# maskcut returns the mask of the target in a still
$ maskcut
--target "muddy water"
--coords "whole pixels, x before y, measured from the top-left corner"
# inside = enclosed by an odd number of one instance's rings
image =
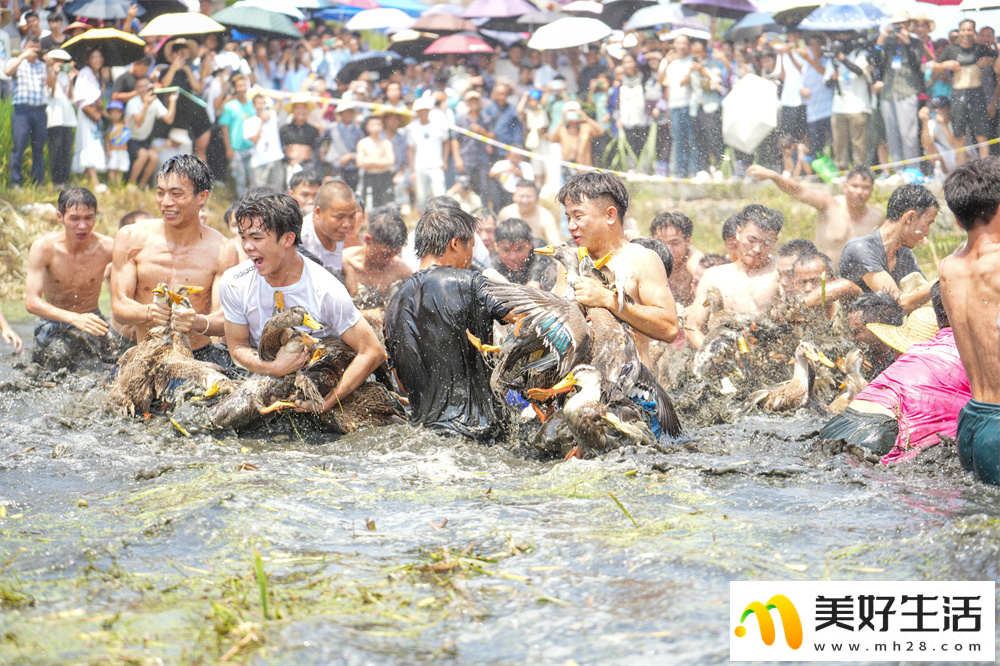
[[[886,469],[817,445],[818,417],[751,417],[732,425],[688,427],[689,440],[668,446],[668,452],[626,451],[589,461],[542,463],[525,458],[516,447],[483,448],[400,426],[332,440],[282,427],[251,437],[183,435],[162,418],[126,420],[104,413],[97,375],[55,378],[56,387],[40,386],[5,355],[0,360],[0,524],[0,663],[235,661],[261,663],[409,663],[437,658],[464,663],[721,663],[728,659],[728,584],[730,580],[898,579],[997,579],[1000,566],[1000,494],[962,473],[952,449],[933,450],[904,467]]]

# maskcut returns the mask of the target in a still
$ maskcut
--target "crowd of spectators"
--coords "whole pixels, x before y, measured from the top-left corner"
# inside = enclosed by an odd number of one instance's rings
[[[987,156],[996,145],[960,150],[998,137],[996,37],[993,28],[964,19],[948,39],[932,40],[933,20],[898,12],[879,33],[766,33],[753,43],[701,39],[697,31],[682,29],[657,36],[651,31],[625,33],[576,49],[537,52],[522,42],[498,46],[491,54],[401,60],[394,68],[363,72],[352,80],[338,74],[351,59],[369,49],[360,36],[333,22],[314,21],[299,40],[263,39],[236,41],[227,33],[148,41],[145,57],[125,67],[107,67],[99,49],[76,62],[59,46],[94,23],[71,22],[59,5],[42,9],[43,0],[19,9],[16,0],[0,0],[8,23],[0,31],[0,94],[13,102],[12,185],[45,180],[42,150],[73,159],[48,159],[50,180],[60,186],[74,173],[84,174],[93,190],[121,184],[145,187],[158,165],[173,154],[191,152],[208,161],[218,181],[231,180],[237,196],[253,185],[283,186],[301,168],[343,180],[373,204],[418,205],[449,192],[498,210],[512,203],[519,181],[554,190],[577,170],[570,163],[709,181],[743,177],[752,163],[798,178],[820,171],[817,160],[845,173],[852,167],[915,160],[881,171],[880,178],[903,177],[907,167],[930,179],[948,173],[970,156]],[[778,85],[779,123],[752,155],[727,147],[722,134],[722,101],[743,76],[754,74]],[[531,158],[486,143],[457,129],[531,151]],[[142,23],[131,14],[119,27],[138,33]],[[24,156],[31,147],[32,173],[23,173]],[[173,86],[187,94],[155,93]]]

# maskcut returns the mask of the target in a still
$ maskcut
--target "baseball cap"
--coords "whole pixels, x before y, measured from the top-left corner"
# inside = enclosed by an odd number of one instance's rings
[[[124,110],[124,103],[119,100],[113,100],[107,105],[107,110],[111,110],[115,109],[120,110]]]

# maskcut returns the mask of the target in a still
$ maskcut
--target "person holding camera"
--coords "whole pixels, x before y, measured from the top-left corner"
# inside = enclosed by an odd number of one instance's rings
[[[44,183],[44,148],[47,136],[47,124],[45,88],[49,80],[55,78],[55,74],[39,56],[40,39],[30,33],[22,40],[22,53],[6,63],[4,70],[14,81],[12,124],[13,146],[10,163],[11,167],[11,184],[16,187],[23,185],[22,165],[24,153],[30,143],[32,151],[32,178],[36,184]]]
[[[47,134],[50,156],[68,155],[73,153],[73,133],[77,124],[76,111],[71,100],[71,92],[76,73],[71,56],[61,48],[48,52],[45,59],[56,76],[47,76],[47,85],[50,91],[47,104]],[[70,169],[70,161],[65,159],[50,159],[50,175],[55,188],[62,189],[69,179]]]
[[[867,129],[872,107],[872,103],[869,86],[872,82],[867,50],[862,42],[852,33],[836,33],[831,47],[824,79],[833,92],[831,123],[834,161],[838,170],[847,171],[852,163],[857,167],[867,163]]]
[[[902,11],[891,16],[889,24],[879,35],[876,41],[876,52],[880,59],[882,79],[873,91],[881,93],[881,110],[885,123],[886,137],[892,161],[913,160],[921,157],[917,114],[918,106],[918,95],[924,91],[921,63],[924,47],[909,31],[911,20],[908,11]],[[907,165],[902,165],[896,169],[901,172]]]

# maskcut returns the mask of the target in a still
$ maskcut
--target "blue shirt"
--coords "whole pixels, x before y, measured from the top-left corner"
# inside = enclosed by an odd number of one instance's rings
[[[229,136],[231,148],[235,151],[254,149],[254,144],[245,138],[243,132],[243,124],[245,120],[257,114],[251,98],[245,104],[241,104],[238,99],[233,99],[225,104],[221,115],[218,120],[219,124],[229,127]]]
[[[46,64],[39,58],[33,64],[25,58],[18,66],[13,77],[14,89],[12,101],[14,105],[25,105],[39,107],[47,106],[44,92],[47,69]]]
[[[830,59],[824,57],[821,61],[822,72],[818,72],[808,63],[804,64],[801,77],[801,87],[809,89],[810,93],[809,99],[805,100],[808,123],[830,118],[832,114],[833,94],[833,89],[827,85],[824,79],[825,69]]]
[[[501,109],[497,115],[493,125],[493,130],[496,140],[505,144],[518,147],[523,147],[524,128],[519,119],[517,113],[516,108],[513,104],[508,104]]]

